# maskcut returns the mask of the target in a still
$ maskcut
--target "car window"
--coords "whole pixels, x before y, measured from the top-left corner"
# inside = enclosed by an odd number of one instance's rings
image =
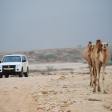
[[[21,57],[19,56],[6,56],[3,58],[3,62],[21,62]]]
[[[26,57],[24,55],[22,58],[23,63],[24,62],[26,62]]]

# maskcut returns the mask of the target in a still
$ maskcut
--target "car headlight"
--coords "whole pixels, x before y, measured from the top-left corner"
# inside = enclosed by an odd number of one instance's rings
[[[0,72],[2,72],[2,66],[0,64]]]
[[[17,64],[19,65],[16,65],[16,70],[14,71],[19,72],[21,71],[21,64]]]
[[[21,67],[21,65],[19,63],[17,66],[16,64],[16,69],[20,69]]]
[[[2,66],[0,64],[0,69],[2,69]]]

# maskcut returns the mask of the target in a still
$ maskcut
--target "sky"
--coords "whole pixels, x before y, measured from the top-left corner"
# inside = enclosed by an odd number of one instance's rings
[[[102,39],[103,41],[107,41],[112,42],[112,0],[0,0],[0,51],[9,50],[28,50],[39,49],[60,48],[73,48],[80,45],[84,45],[90,41],[94,41],[97,39]]]

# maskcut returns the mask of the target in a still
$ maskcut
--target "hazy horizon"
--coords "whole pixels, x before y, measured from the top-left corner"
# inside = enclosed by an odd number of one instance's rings
[[[101,39],[104,41],[112,42],[112,0],[0,0],[0,51],[14,50],[18,51],[19,50],[26,50],[41,49],[62,48],[70,48],[75,47],[80,45],[84,46],[88,41],[94,41],[97,39]]]

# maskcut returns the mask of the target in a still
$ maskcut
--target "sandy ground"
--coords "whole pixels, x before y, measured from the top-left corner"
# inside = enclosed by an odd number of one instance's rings
[[[66,64],[37,65],[31,65],[32,69],[36,69],[38,66],[38,69],[45,69],[46,66],[52,66],[56,68],[57,66],[57,69],[64,68],[61,72],[61,70],[55,71],[54,75],[49,75],[45,74],[43,75],[39,73],[34,72],[30,74],[28,78],[22,77],[23,78],[16,77],[4,78],[0,79],[0,112],[112,112],[112,66],[108,66],[106,70],[105,85],[106,90],[107,92],[106,94],[100,93],[94,93],[93,94],[92,89],[89,85],[89,77],[87,65],[78,63],[79,64],[70,64]],[[72,68],[72,73],[71,70],[69,71],[70,68]],[[63,72],[64,69],[68,69],[64,71]]]

